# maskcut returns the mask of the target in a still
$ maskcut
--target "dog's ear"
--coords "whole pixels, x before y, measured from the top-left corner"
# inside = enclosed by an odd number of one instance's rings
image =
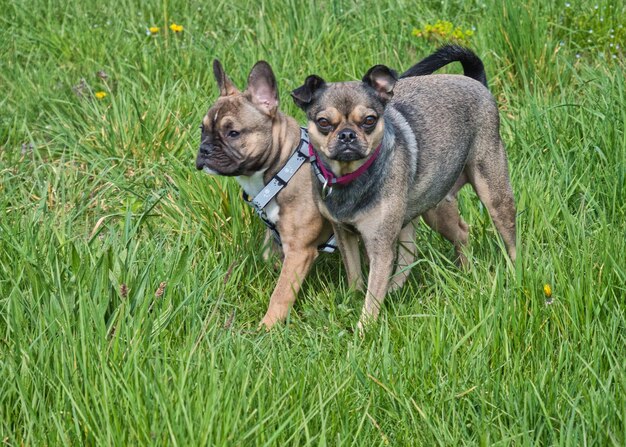
[[[248,81],[247,92],[249,93],[251,101],[259,107],[270,116],[275,116],[279,102],[276,79],[270,65],[264,61],[258,61],[252,69],[248,77]]]
[[[309,75],[306,79],[304,84],[291,92],[291,95],[296,105],[305,111],[311,103],[313,98],[314,93],[319,89],[325,85],[325,81],[320,77],[316,75]]]
[[[381,99],[386,102],[392,98],[393,94],[393,89],[397,80],[397,73],[394,71],[383,65],[376,65],[368,70],[362,79],[363,82],[375,89]]]
[[[228,96],[233,95],[239,93],[238,89],[234,85],[228,77],[225,72],[219,60],[215,59],[213,62],[213,70],[215,78],[217,82],[220,93],[220,96]]]

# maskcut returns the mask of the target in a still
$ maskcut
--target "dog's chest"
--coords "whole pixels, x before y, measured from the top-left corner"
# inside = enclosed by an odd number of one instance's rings
[[[260,171],[250,176],[238,176],[236,179],[240,185],[249,196],[253,199],[264,187],[264,171]],[[280,208],[275,199],[272,199],[267,205],[264,210],[267,218],[272,224],[276,225],[279,219],[279,214]]]

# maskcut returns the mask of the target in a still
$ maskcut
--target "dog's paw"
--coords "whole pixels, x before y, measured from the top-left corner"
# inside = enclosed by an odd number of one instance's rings
[[[274,325],[280,321],[280,319],[273,315],[267,314],[263,318],[258,325],[258,329],[261,330],[270,331]]]

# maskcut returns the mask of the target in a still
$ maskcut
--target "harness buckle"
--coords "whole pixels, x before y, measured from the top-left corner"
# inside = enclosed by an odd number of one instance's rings
[[[321,196],[322,200],[325,200],[331,194],[333,190],[332,186],[329,186],[329,182],[326,178],[322,187]]]

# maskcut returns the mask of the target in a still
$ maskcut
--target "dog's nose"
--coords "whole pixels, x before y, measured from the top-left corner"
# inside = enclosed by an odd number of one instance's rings
[[[210,153],[212,149],[211,145],[205,144],[201,144],[199,150],[199,154],[203,156],[208,156]]]
[[[355,131],[346,128],[346,129],[341,130],[338,135],[338,139],[343,143],[349,143],[353,142],[356,138],[356,134]]]

